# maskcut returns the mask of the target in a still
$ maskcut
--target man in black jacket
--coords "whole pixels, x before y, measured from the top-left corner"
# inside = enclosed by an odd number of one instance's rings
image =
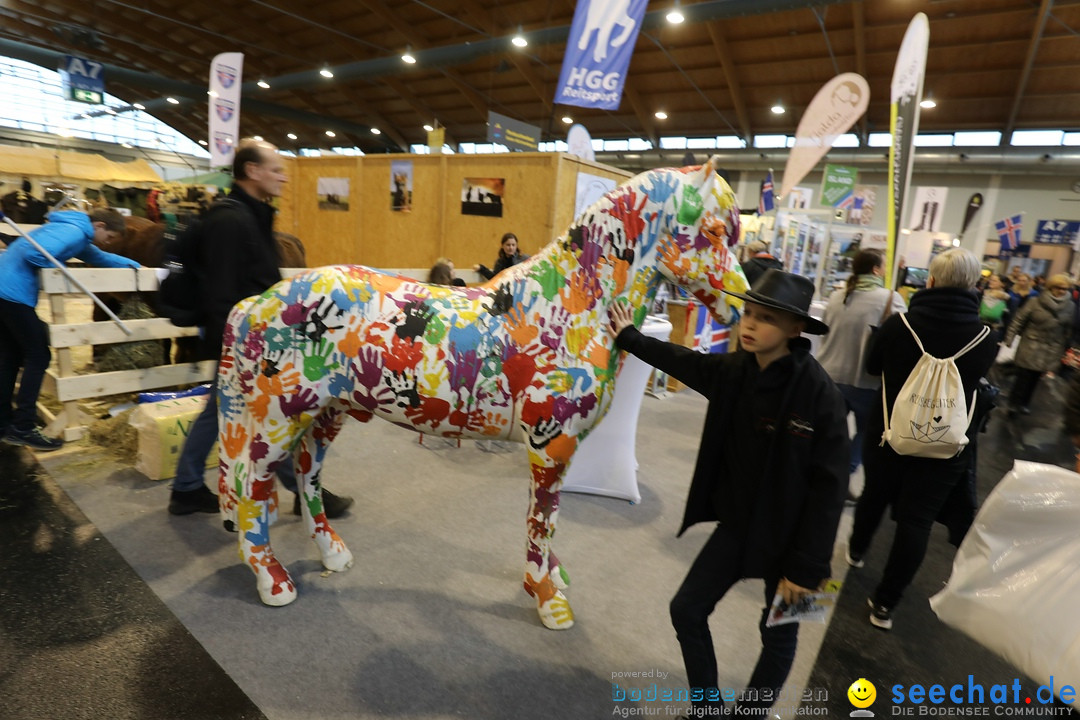
[[[783,270],[783,263],[768,252],[768,247],[764,241],[754,241],[747,246],[747,251],[750,258],[741,266],[751,287],[761,275],[768,269],[773,268]]]
[[[878,395],[869,415],[864,445],[865,488],[857,504],[847,559],[851,567],[863,567],[863,558],[889,504],[897,524],[893,543],[881,580],[869,602],[871,623],[880,629],[891,630],[894,609],[923,561],[933,523],[955,487],[965,479],[975,450],[977,427],[973,423],[967,430],[969,443],[956,458],[938,459],[900,455],[882,441],[886,411],[890,415],[898,393],[923,354],[911,333],[916,333],[926,352],[939,359],[953,356],[976,337],[983,327],[979,317],[979,298],[974,289],[981,273],[978,259],[966,249],[954,248],[936,256],[930,264],[927,288],[912,295],[907,314],[911,331],[895,313],[878,329],[866,360],[867,373],[882,376],[885,397]],[[980,380],[996,360],[998,336],[993,332],[971,350],[955,360],[966,397],[970,403]]]
[[[830,562],[848,483],[849,441],[844,400],[824,369],[809,354],[809,342],[800,336],[803,331],[815,334],[827,332],[827,326],[807,314],[815,288],[808,279],[769,268],[746,294],[728,293],[747,300],[739,330],[742,349],[732,354],[704,354],[643,335],[634,328],[627,310],[617,303],[610,312],[618,346],[684,383],[710,400],[680,535],[695,522],[719,522],[669,606],[682,652],[696,713],[713,716],[724,709],[718,690],[717,663],[707,619],[729,588],[742,578],[765,579],[765,605],[759,624],[763,649],[740,703],[740,714],[771,708],[786,679],[795,656],[798,623],[765,626],[776,593],[791,605],[813,592],[831,575]]]
[[[228,196],[234,203],[224,203],[207,211],[201,230],[199,260],[202,294],[204,357],[220,361],[223,332],[229,313],[236,302],[261,293],[281,280],[277,246],[273,231],[275,209],[267,201],[279,196],[287,180],[282,159],[275,146],[262,141],[244,140],[237,146],[233,166],[234,183]],[[170,498],[169,512],[176,515],[218,511],[218,498],[203,482],[207,457],[218,435],[216,380],[205,408],[192,425],[180,456]],[[324,512],[328,518],[339,517],[353,503],[352,497],[339,497],[323,489]],[[295,475],[291,464],[277,467],[278,478],[293,493],[297,492]],[[293,514],[300,515],[298,494],[293,503]]]

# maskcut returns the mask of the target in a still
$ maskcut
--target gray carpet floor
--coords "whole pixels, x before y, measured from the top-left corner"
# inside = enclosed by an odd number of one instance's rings
[[[298,583],[299,600],[281,609],[260,604],[251,572],[239,563],[234,535],[224,532],[217,515],[168,516],[168,483],[151,481],[96,448],[76,447],[40,458],[49,474],[221,667],[270,720],[350,718],[601,718],[628,707],[675,717],[685,703],[613,702],[613,682],[629,691],[685,687],[682,662],[667,613],[667,603],[711,528],[698,527],[675,539],[707,403],[700,396],[686,390],[663,399],[645,397],[638,429],[640,503],[564,492],[554,547],[572,579],[568,594],[578,622],[571,630],[556,632],[541,627],[532,601],[521,588],[528,487],[525,448],[485,453],[474,442],[418,444],[416,434],[379,422],[346,424],[323,469],[326,487],[357,499],[349,515],[332,523],[356,556],[355,567],[342,574],[324,574],[314,545],[304,535],[300,519],[283,513],[271,534],[276,552]],[[746,581],[735,587],[712,617],[722,686],[742,687],[760,648],[756,626],[763,588],[761,581]],[[791,686],[806,687],[826,626],[804,626]],[[840,576],[847,567],[838,556],[833,567]],[[283,507],[291,507],[291,495],[283,491]]]

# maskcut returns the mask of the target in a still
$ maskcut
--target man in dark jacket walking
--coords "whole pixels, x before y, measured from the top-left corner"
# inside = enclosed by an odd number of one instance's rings
[[[915,332],[927,353],[938,358],[952,357],[974,339],[984,328],[979,318],[979,298],[974,288],[981,272],[977,258],[965,249],[955,248],[936,256],[930,264],[927,288],[912,295],[907,314],[910,332],[899,315],[890,316],[877,332],[866,359],[866,372],[882,377],[885,397],[878,395],[869,416],[864,445],[865,486],[857,505],[846,561],[853,567],[863,567],[863,558],[887,508],[891,503],[896,529],[891,551],[877,589],[869,600],[871,624],[886,631],[892,627],[894,609],[914,577],[924,557],[933,523],[957,484],[965,480],[975,449],[977,429],[973,423],[966,431],[970,442],[957,457],[942,459],[900,455],[882,441],[885,413],[891,414],[898,393],[923,354],[911,333]],[[969,404],[980,381],[996,359],[998,336],[993,332],[971,350],[955,360]]]
[[[741,265],[745,274],[751,286],[767,269],[774,268],[780,270],[784,269],[782,262],[768,252],[768,246],[761,240],[750,243],[747,247],[747,251],[751,258]]]
[[[732,354],[705,354],[645,336],[633,327],[627,310],[617,303],[610,312],[618,346],[703,394],[710,401],[680,535],[693,523],[718,522],[671,603],[670,612],[682,652],[696,712],[714,715],[724,707],[718,691],[717,662],[707,620],[721,598],[741,578],[765,579],[765,605],[759,624],[763,649],[740,703],[740,714],[771,707],[785,681],[795,657],[798,623],[765,626],[776,593],[791,605],[817,589],[828,578],[835,537],[848,484],[849,443],[845,401],[825,371],[809,353],[809,343],[800,333],[824,334],[829,328],[807,314],[815,288],[808,279],[770,268],[745,295],[730,293],[747,301],[739,330],[742,349]]]
[[[261,141],[244,140],[237,146],[233,166],[234,183],[228,196],[231,201],[211,208],[204,217],[199,247],[199,266],[202,287],[203,333],[204,357],[220,361],[223,332],[229,313],[236,302],[261,293],[281,280],[277,247],[273,231],[274,209],[267,201],[279,196],[287,180],[282,159],[274,145]],[[216,379],[206,406],[192,426],[180,456],[170,498],[169,512],[176,515],[218,511],[218,498],[203,482],[207,457],[218,435]],[[339,517],[353,503],[352,498],[339,497],[323,489],[324,510],[328,518]],[[295,473],[290,465],[277,467],[278,478],[293,493],[297,492]],[[300,514],[298,494],[294,501],[293,514]]]

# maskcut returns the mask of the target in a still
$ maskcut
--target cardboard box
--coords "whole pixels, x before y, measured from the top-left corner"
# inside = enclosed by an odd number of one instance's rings
[[[202,395],[139,405],[131,416],[131,425],[137,430],[138,446],[135,468],[151,479],[169,479],[174,477],[180,452],[194,421],[204,408],[208,396]],[[216,467],[218,463],[217,446],[216,442],[207,459],[206,468]]]

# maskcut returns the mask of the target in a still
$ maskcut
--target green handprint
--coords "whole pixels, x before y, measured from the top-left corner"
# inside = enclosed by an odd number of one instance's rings
[[[691,225],[695,224],[701,215],[703,210],[703,201],[697,189],[691,186],[687,185],[683,189],[683,200],[678,209],[677,219],[680,224],[687,225]]]
[[[304,357],[304,375],[308,380],[315,381],[321,379],[329,371],[339,368],[339,363],[335,362],[328,364],[329,359],[335,348],[335,344],[324,337],[317,344],[312,354]]]

